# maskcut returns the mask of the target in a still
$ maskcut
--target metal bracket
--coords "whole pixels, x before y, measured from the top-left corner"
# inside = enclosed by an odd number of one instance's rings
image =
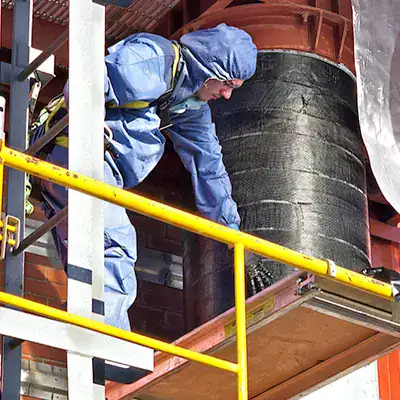
[[[18,218],[8,215],[0,221],[1,234],[0,235],[1,246],[0,253],[0,260],[4,260],[7,250],[11,251],[19,247],[20,239],[20,221]]]
[[[332,277],[335,278],[336,278],[336,266],[335,262],[329,259],[326,259],[327,265],[328,265],[327,274]]]
[[[308,273],[307,274],[307,275],[300,277],[297,281],[297,287],[296,294],[300,296],[304,295],[314,289],[316,289],[315,282],[315,275]]]

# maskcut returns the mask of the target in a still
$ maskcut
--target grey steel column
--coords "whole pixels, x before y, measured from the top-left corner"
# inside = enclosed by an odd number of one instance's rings
[[[14,9],[12,59],[12,70],[10,104],[10,126],[8,138],[8,145],[12,148],[25,151],[26,143],[26,135],[28,124],[28,112],[29,80],[18,82],[18,75],[21,68],[25,68],[29,63],[29,55],[31,43],[32,11],[33,0],[14,0]],[[11,349],[9,345],[11,338],[4,336],[2,350],[2,398],[9,400],[20,400],[21,357],[22,353],[21,346]],[[8,174],[7,197],[7,214],[20,218],[21,224],[21,237],[24,237],[25,217],[24,213],[25,195],[25,174],[10,168]],[[5,282],[5,291],[19,296],[23,295],[24,254],[13,255],[9,253],[6,255],[4,276]]]
[[[0,139],[3,140],[4,140],[5,136],[4,127],[5,129],[5,113],[6,101],[4,97],[2,96],[0,96]]]

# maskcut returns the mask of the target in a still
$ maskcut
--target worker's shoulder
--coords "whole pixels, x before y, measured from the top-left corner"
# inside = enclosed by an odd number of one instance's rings
[[[128,47],[132,50],[138,54],[139,58],[144,57],[142,58],[165,57],[174,57],[174,49],[171,41],[161,36],[155,34],[147,33],[136,33],[126,38],[108,49],[110,54],[114,53],[118,51],[123,47]]]

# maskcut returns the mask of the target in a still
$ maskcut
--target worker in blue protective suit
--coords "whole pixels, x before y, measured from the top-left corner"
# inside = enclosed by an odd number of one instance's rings
[[[114,135],[108,144],[104,162],[105,182],[124,189],[135,187],[152,171],[162,156],[164,150],[165,138],[161,132],[160,108],[167,110],[168,121],[165,133],[171,140],[184,165],[191,175],[197,207],[204,216],[224,225],[237,229],[240,222],[236,204],[231,195],[231,184],[223,163],[221,150],[212,121],[208,101],[222,97],[229,99],[233,89],[240,86],[255,73],[257,50],[249,34],[239,29],[222,24],[217,27],[185,34],[178,42],[172,42],[162,37],[146,33],[135,34],[109,48],[109,53],[105,58],[105,122]],[[106,323],[126,329],[130,328],[127,311],[136,297],[136,280],[134,270],[136,255],[136,235],[124,209],[108,203],[105,210],[105,299]],[[44,209],[48,219],[65,206],[67,197],[66,189],[50,182],[42,182],[42,189]],[[61,223],[55,230],[55,237],[62,260],[66,264],[67,226]],[[47,156],[49,162],[67,166],[67,149],[56,144]],[[164,95],[164,103],[159,102]],[[68,98],[67,88],[64,95]]]

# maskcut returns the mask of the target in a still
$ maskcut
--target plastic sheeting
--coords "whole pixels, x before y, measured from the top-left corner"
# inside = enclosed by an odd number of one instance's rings
[[[362,134],[369,156],[373,173],[383,194],[395,209],[400,213],[400,2],[396,0],[381,0],[377,1],[365,0],[353,0],[355,49],[355,55],[358,89],[358,102],[360,125]]]

